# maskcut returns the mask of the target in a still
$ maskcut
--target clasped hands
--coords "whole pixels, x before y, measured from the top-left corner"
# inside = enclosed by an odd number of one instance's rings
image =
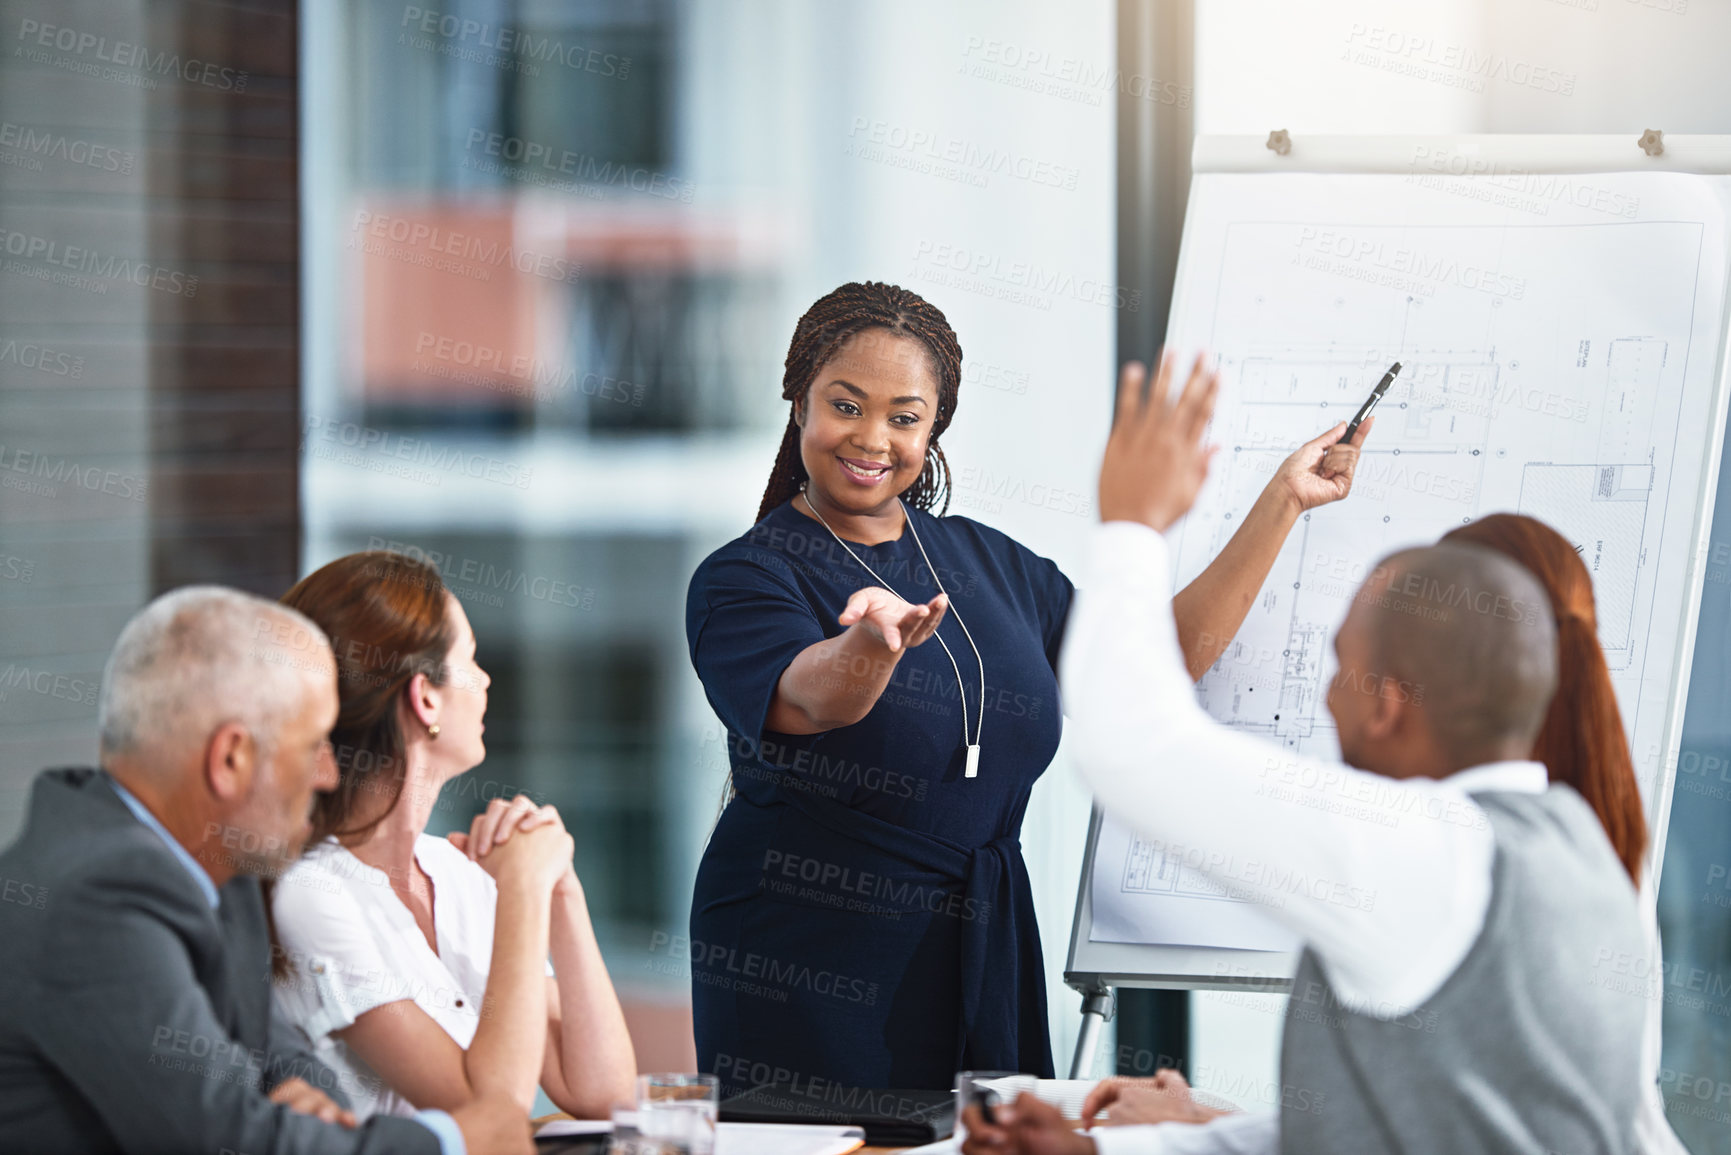
[[[581,886],[573,866],[574,841],[565,828],[558,810],[550,804],[537,806],[528,796],[521,794],[510,800],[495,797],[483,812],[473,818],[469,832],[451,832],[445,837],[499,883],[512,876],[548,886],[554,894],[582,895]]]

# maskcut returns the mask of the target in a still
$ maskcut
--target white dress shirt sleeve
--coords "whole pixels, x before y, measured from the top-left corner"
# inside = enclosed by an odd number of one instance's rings
[[[1097,1155],[1277,1155],[1279,1148],[1278,1118],[1272,1111],[1250,1114],[1234,1114],[1223,1116],[1206,1124],[1166,1123],[1148,1126],[1098,1127],[1088,1133],[1094,1139]]]
[[[1397,780],[1302,755],[1219,725],[1199,707],[1177,643],[1167,545],[1160,534],[1140,524],[1116,521],[1097,528],[1069,625],[1059,668],[1076,764],[1100,805],[1143,837],[1223,885],[1249,895],[1314,948],[1343,1003],[1382,1018],[1400,1018],[1435,993],[1464,958],[1483,925],[1490,898],[1494,845],[1487,817],[1459,787],[1429,779]]]

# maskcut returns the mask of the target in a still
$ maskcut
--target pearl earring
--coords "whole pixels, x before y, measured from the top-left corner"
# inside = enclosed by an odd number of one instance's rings
[[[431,739],[436,740],[439,735],[440,731],[439,725],[435,723],[428,727],[428,734]]]

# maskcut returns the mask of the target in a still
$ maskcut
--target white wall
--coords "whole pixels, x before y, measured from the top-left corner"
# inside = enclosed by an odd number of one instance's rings
[[[1589,132],[1724,132],[1731,128],[1731,77],[1723,63],[1731,39],[1731,5],[1721,0],[1306,0],[1198,0],[1196,106],[1199,133],[1263,133],[1280,126],[1296,133]]]

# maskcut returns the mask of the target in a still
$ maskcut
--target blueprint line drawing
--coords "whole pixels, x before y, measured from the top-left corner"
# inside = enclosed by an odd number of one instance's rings
[[[1593,576],[1599,627],[1645,798],[1654,797],[1672,673],[1678,660],[1699,478],[1708,456],[1725,282],[1725,178],[1706,178],[1711,196],[1638,173],[1602,177],[1640,202],[1639,220],[1548,219],[1544,222],[1376,175],[1202,174],[1195,182],[1168,342],[1183,356],[1203,348],[1216,356],[1224,382],[1209,438],[1220,448],[1209,480],[1190,515],[1169,534],[1179,588],[1218,555],[1281,461],[1302,443],[1351,416],[1394,360],[1403,368],[1380,405],[1348,499],[1302,514],[1237,635],[1197,686],[1198,701],[1220,722],[1256,735],[1297,757],[1338,760],[1338,737],[1325,701],[1337,665],[1330,641],[1355,592],[1383,557],[1493,512],[1521,512],[1549,523],[1573,543]],[[1278,932],[1218,911],[1249,904],[1107,819],[1097,842],[1093,886],[1095,940],[1241,947],[1278,941]]]
[[[1211,881],[1199,873],[1185,867],[1147,842],[1133,838],[1128,856],[1122,886],[1125,893],[1168,893],[1208,899],[1229,897],[1228,888]]]
[[[1637,652],[1635,629],[1640,570],[1646,556],[1642,547],[1655,468],[1651,464],[1627,465],[1612,464],[1562,465],[1536,463],[1525,466],[1519,510],[1553,525],[1577,527],[1583,559],[1593,575],[1599,637],[1609,665],[1615,671],[1628,670]]]

